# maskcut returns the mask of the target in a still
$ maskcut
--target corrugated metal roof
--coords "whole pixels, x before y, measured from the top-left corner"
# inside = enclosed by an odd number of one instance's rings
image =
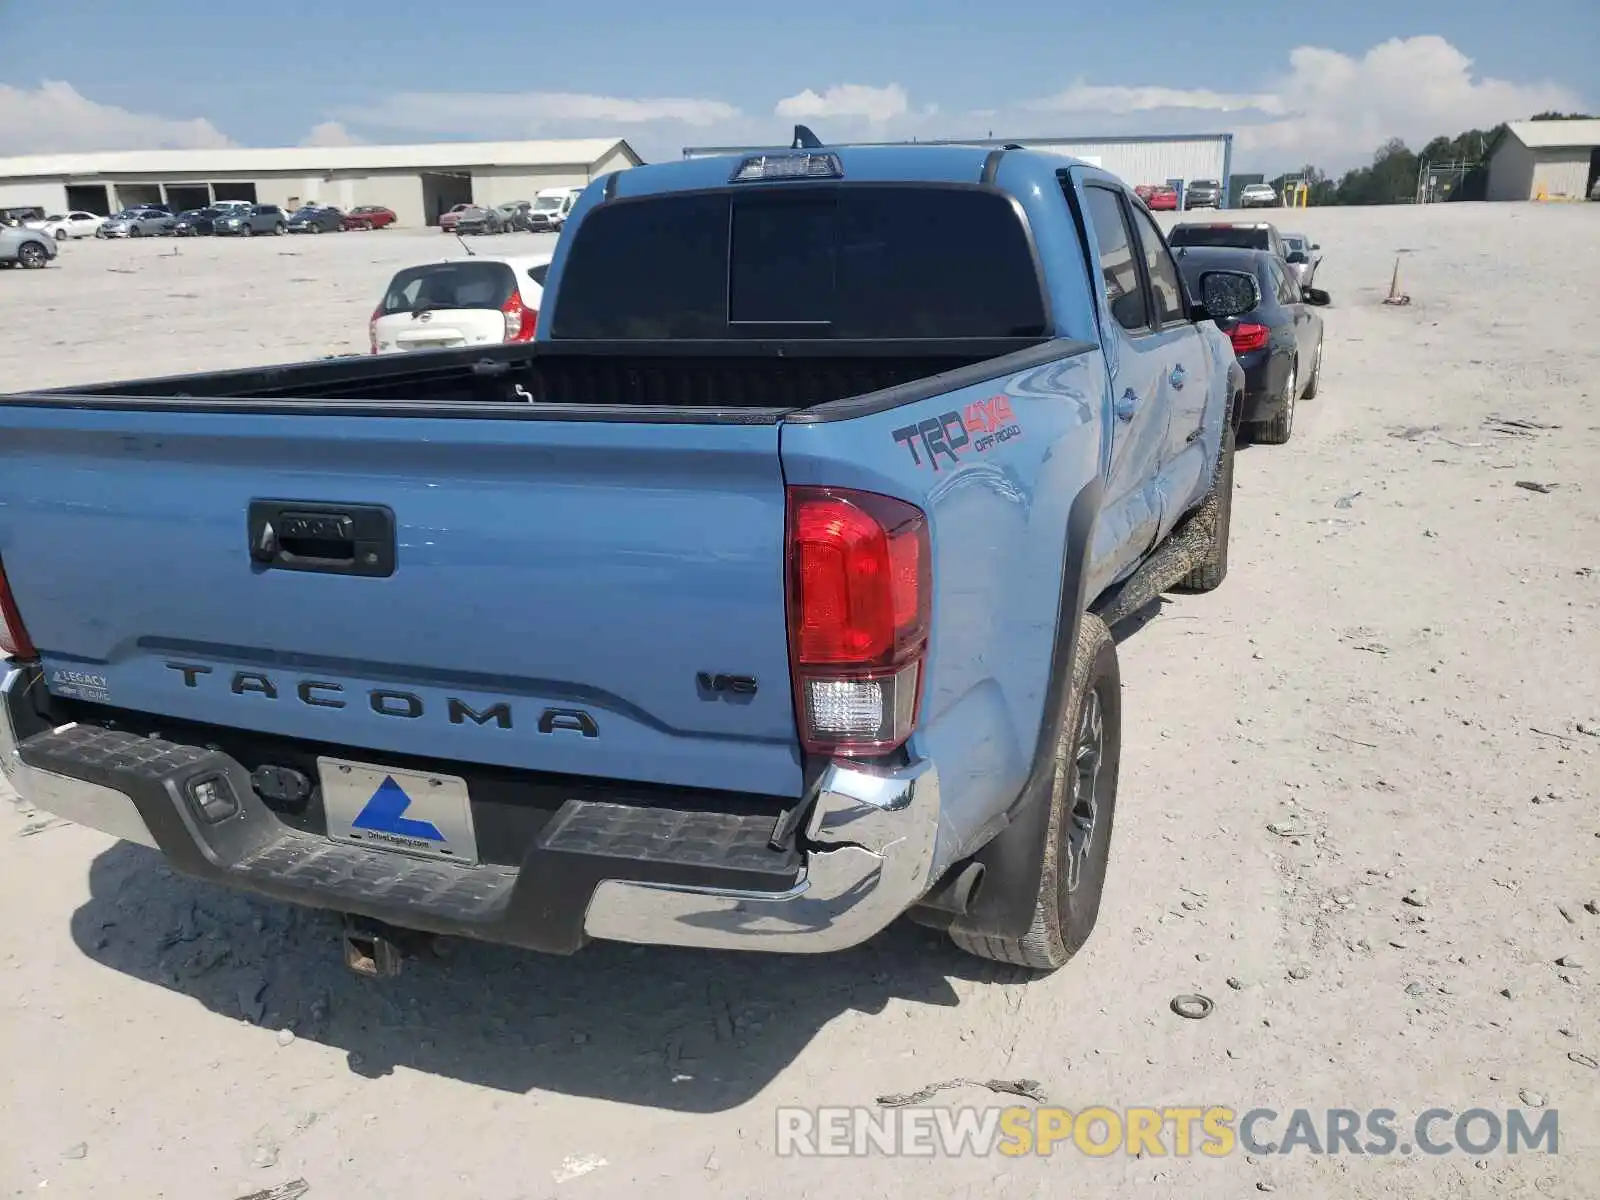
[[[496,166],[592,166],[621,145],[635,162],[638,155],[620,137],[537,141],[428,143],[413,145],[363,145],[328,147],[240,148],[125,151],[24,156],[0,159],[0,178],[75,177],[124,174],[183,175],[237,174],[306,171],[460,168]]]
[[[1511,133],[1530,149],[1576,148],[1600,146],[1600,119],[1580,119],[1576,120],[1548,120],[1511,122],[1508,127]]]

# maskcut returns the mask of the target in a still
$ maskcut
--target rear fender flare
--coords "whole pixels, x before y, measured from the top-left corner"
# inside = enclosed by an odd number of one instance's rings
[[[1033,917],[1043,860],[1042,847],[1047,834],[1054,769],[1055,736],[1070,704],[1069,688],[1080,625],[1084,611],[1094,531],[1102,502],[1103,484],[1098,478],[1089,482],[1076,496],[1069,511],[1057,622],[1041,719],[1028,776],[1000,831],[972,856],[955,865],[959,869],[974,861],[983,866],[982,884],[965,914],[953,918],[948,927],[963,933],[1016,938],[1024,935]]]

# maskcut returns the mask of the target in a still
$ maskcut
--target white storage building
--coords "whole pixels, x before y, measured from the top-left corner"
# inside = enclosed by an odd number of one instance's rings
[[[1487,200],[1585,199],[1600,174],[1600,119],[1522,121],[1511,123],[1490,151]]]
[[[621,137],[517,142],[460,142],[411,145],[161,150],[0,157],[0,209],[35,206],[50,214],[80,209],[104,215],[138,203],[168,203],[175,211],[229,198],[293,208],[305,203],[325,203],[344,209],[377,204],[393,209],[402,225],[436,224],[439,213],[463,201],[492,204],[529,199],[541,188],[580,185],[613,171],[639,165],[642,160]]]

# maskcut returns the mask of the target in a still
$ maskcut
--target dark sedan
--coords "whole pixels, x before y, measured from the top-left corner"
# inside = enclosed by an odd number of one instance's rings
[[[1297,400],[1315,398],[1319,389],[1323,342],[1323,319],[1314,309],[1329,304],[1328,294],[1316,288],[1301,288],[1280,258],[1267,251],[1191,246],[1175,250],[1180,270],[1192,296],[1205,294],[1204,276],[1222,271],[1249,277],[1239,282],[1247,286],[1253,281],[1257,305],[1241,316],[1217,322],[1231,341],[1247,380],[1243,421],[1254,440],[1270,444],[1284,444],[1291,436]]]
[[[320,206],[305,206],[293,213],[288,222],[288,232],[293,233],[309,233],[316,234],[343,231],[345,219],[343,212],[335,208]]]
[[[173,231],[176,236],[206,236],[214,233],[216,220],[225,210],[211,207],[188,210],[180,213]]]

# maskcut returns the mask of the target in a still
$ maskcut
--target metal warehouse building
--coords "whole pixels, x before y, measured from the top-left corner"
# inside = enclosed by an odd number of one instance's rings
[[[138,203],[167,203],[175,211],[225,199],[245,200],[292,209],[308,202],[348,209],[363,205],[387,205],[405,225],[435,224],[440,213],[463,201],[491,204],[530,199],[541,188],[578,185],[642,161],[624,139],[599,139],[374,146],[132,151],[0,158],[0,209],[35,205],[49,214],[79,210],[105,215]]]
[[[1585,199],[1600,176],[1600,119],[1526,121],[1510,123],[1490,151],[1486,199],[1493,201],[1544,199]]]
[[[1112,172],[1131,185],[1171,183],[1175,187],[1194,179],[1228,180],[1232,163],[1232,133],[1088,138],[1057,138],[945,139],[917,144],[987,146],[1019,145],[1025,148],[1082,159]],[[688,158],[757,152],[775,147],[686,147],[682,153]],[[905,145],[913,143],[868,143],[875,145]]]

